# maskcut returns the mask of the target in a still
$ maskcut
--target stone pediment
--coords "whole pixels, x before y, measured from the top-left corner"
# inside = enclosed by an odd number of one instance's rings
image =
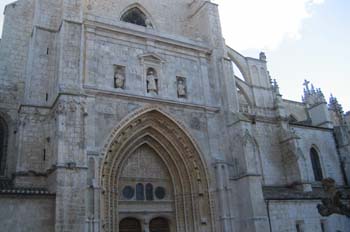
[[[157,63],[164,63],[165,61],[162,57],[155,53],[144,53],[146,54],[139,55],[139,59],[143,62],[145,61]]]

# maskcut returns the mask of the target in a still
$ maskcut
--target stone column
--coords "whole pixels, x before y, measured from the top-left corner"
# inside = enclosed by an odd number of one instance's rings
[[[57,158],[56,170],[53,175],[55,176],[56,182],[56,220],[55,231],[84,231],[86,224],[86,201],[87,179],[87,156],[85,153],[84,136],[85,118],[83,107],[83,101],[80,97],[72,96],[61,96],[59,103],[59,109],[57,118],[58,124],[58,137]],[[91,224],[89,221],[89,227]]]

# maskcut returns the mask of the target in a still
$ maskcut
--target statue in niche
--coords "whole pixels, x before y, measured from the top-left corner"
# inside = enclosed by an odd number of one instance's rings
[[[124,89],[125,83],[125,67],[121,66],[117,66],[116,69],[114,76],[114,82],[115,88],[117,88]]]
[[[147,85],[147,92],[149,93],[153,93],[158,94],[158,78],[156,74],[156,72],[153,68],[149,68],[147,71],[147,79],[146,77]]]
[[[177,93],[179,98],[186,98],[187,96],[186,83],[185,78],[179,77],[177,77]]]

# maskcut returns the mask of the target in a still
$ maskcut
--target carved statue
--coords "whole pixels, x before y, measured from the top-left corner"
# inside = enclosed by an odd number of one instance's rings
[[[147,28],[153,28],[153,26],[151,20],[148,18],[146,18],[145,23]]]
[[[117,69],[114,76],[115,86],[115,88],[122,88],[123,90],[125,82],[125,77],[122,69]]]
[[[147,76],[147,91],[149,92],[158,93],[158,86],[157,88],[158,82],[157,84],[158,79],[155,75],[154,71],[152,69],[148,71]]]
[[[344,216],[350,217],[350,205],[346,205],[341,201],[342,193],[336,189],[336,183],[333,179],[329,178],[322,180],[322,185],[324,190],[326,194],[326,198],[322,198],[322,204],[318,204],[317,207],[320,214],[320,215],[325,216],[329,216],[333,214],[346,215]]]
[[[179,80],[178,83],[177,89],[178,95],[178,97],[186,97],[186,86],[183,80]]]

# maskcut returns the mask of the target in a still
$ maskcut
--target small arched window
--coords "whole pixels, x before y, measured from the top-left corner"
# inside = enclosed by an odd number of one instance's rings
[[[315,181],[322,181],[323,177],[323,175],[320,160],[318,153],[315,148],[311,148],[310,151],[310,155],[313,171],[315,179]]]
[[[144,198],[144,185],[142,183],[138,183],[136,186],[136,200],[144,200],[145,196]]]
[[[130,9],[122,15],[121,20],[122,21],[134,24],[141,26],[148,27],[152,27],[152,25],[150,21],[144,13],[137,7],[134,7]]]
[[[0,116],[0,176],[3,176],[5,173],[6,165],[7,147],[8,132],[8,128],[6,122]]]
[[[149,183],[146,185],[146,200],[151,201],[155,200],[154,199],[153,194],[153,185]]]

